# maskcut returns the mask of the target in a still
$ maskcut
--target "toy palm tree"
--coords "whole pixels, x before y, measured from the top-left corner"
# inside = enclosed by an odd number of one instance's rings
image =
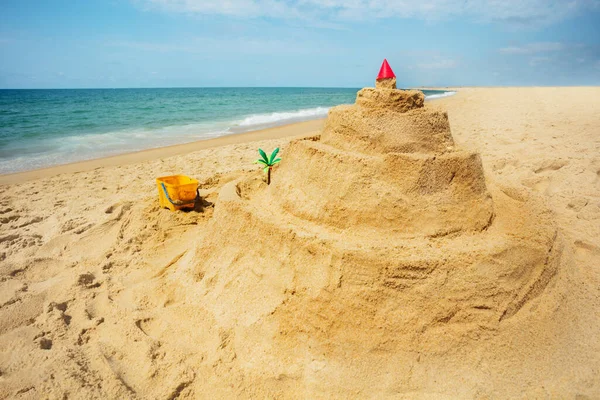
[[[263,171],[267,173],[267,184],[270,184],[271,170],[273,166],[281,161],[281,158],[275,158],[279,152],[279,148],[276,148],[272,153],[270,157],[267,157],[266,153],[261,149],[259,147],[258,151],[262,158],[257,160],[256,163],[262,164],[264,166]]]

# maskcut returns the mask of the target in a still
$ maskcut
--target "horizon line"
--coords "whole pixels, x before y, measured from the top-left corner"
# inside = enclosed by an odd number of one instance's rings
[[[125,86],[121,87],[68,87],[46,88],[0,88],[0,90],[99,90],[138,89],[225,89],[229,88],[246,89],[275,88],[289,88],[312,89],[352,89],[361,88],[361,86],[282,86],[172,86],[138,87],[128,87]]]
[[[157,86],[155,87],[68,87],[46,88],[12,88],[8,87],[4,88],[0,88],[0,90],[118,90],[141,89],[275,89],[279,88],[300,89],[360,89],[366,87],[374,87],[372,86]],[[401,87],[398,89],[424,89],[426,90],[430,88],[439,89],[470,88],[533,88],[538,87],[542,88],[563,87],[600,87],[600,84],[590,84],[586,85],[576,84],[574,85],[425,85]]]

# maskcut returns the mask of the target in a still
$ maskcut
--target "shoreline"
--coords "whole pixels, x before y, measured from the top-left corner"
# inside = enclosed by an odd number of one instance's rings
[[[66,173],[84,172],[98,168],[122,165],[179,155],[209,148],[232,144],[236,144],[262,140],[296,136],[316,130],[320,130],[327,115],[320,118],[291,122],[250,131],[230,133],[223,136],[197,140],[191,142],[157,147],[125,152],[120,154],[112,155],[98,156],[83,160],[67,162],[63,164],[52,165],[14,172],[0,173],[0,185],[13,184],[31,180],[44,178]],[[458,91],[446,88],[417,88],[421,90],[436,90],[445,92],[427,100],[436,102],[440,100],[455,95]],[[450,95],[445,93],[452,91]]]
[[[230,134],[218,137],[186,143],[154,148],[105,157],[97,158],[19,172],[4,174],[0,174],[0,185],[9,185],[39,179],[46,178],[62,174],[84,172],[105,167],[113,167],[181,155],[211,148],[271,139],[277,139],[311,134],[320,131],[326,118],[292,123],[254,131]]]

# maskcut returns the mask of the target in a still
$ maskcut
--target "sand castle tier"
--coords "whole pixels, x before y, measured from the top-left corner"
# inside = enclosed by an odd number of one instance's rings
[[[331,108],[320,141],[295,141],[286,152],[286,162],[281,165],[273,184],[277,194],[276,199],[284,210],[300,218],[339,228],[367,226],[395,231],[410,236],[438,236],[460,231],[480,231],[488,227],[494,215],[492,200],[487,190],[480,159],[476,153],[455,150],[447,114],[424,108],[424,94],[419,91],[406,91],[383,87],[362,89],[358,93],[355,105],[345,105]]]
[[[259,369],[277,362],[275,346],[280,346],[290,358],[336,350],[343,360],[349,352],[367,355],[384,347],[416,351],[445,351],[466,338],[488,335],[501,323],[514,315],[542,292],[559,269],[563,247],[551,216],[540,199],[521,189],[505,187],[486,180],[479,155],[455,148],[447,114],[426,107],[422,92],[395,89],[394,77],[386,75],[377,81],[377,87],[359,90],[355,104],[332,107],[321,135],[295,140],[283,151],[281,163],[273,172],[271,185],[266,184],[260,170],[222,187],[208,231],[192,257],[198,282],[217,323],[225,329],[234,329],[238,338],[237,357],[255,366],[254,373],[274,373]]]

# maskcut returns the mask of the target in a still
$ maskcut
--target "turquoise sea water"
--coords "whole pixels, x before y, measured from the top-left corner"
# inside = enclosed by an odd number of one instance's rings
[[[353,103],[358,89],[306,88],[165,88],[161,89],[68,89],[46,90],[0,90],[0,173],[10,173],[175,144],[184,143],[306,120],[325,117],[330,106]],[[429,99],[444,96],[453,92],[423,91]]]

